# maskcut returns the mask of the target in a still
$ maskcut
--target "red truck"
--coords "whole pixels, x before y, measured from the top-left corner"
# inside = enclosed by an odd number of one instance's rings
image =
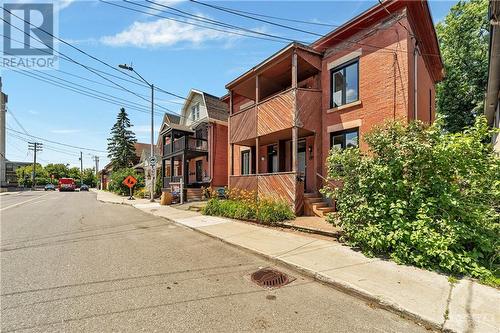
[[[75,182],[73,178],[60,178],[58,184],[59,191],[75,191],[76,187],[76,186]]]

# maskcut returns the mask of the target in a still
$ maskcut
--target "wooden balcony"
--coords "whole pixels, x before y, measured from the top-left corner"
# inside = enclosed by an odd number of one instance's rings
[[[200,152],[208,152],[208,141],[204,139],[194,138],[196,137],[190,137],[184,136],[173,141],[173,144],[171,143],[165,145],[163,155],[164,157],[170,155],[186,150]]]
[[[296,214],[301,215],[303,208],[303,203],[304,183],[301,181],[296,172],[281,172],[279,173],[272,173],[252,175],[232,176],[229,177],[229,187],[232,189],[241,189],[249,191],[254,191],[257,195],[272,198],[278,198],[289,204]]]
[[[242,143],[248,140],[263,136],[291,128],[295,126],[311,131],[320,131],[321,103],[321,91],[308,89],[293,89],[293,88],[272,96],[264,100],[256,105],[243,110],[230,116],[230,143]]]

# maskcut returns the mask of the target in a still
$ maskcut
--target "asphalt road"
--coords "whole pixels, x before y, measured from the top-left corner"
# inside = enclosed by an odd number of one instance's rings
[[[52,332],[114,332],[251,332],[258,331],[283,332],[425,332],[425,329],[405,319],[271,263],[259,257],[163,219],[152,216],[128,206],[98,203],[94,193],[25,192],[0,196],[1,238],[1,331]],[[271,290],[264,289],[251,282],[249,275],[261,267],[274,266],[296,278],[292,283],[279,289]]]

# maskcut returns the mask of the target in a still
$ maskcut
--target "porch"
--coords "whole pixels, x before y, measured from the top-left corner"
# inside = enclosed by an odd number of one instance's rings
[[[209,153],[208,140],[206,133],[206,128],[200,126],[195,132],[188,127],[180,125],[172,125],[170,129],[163,134],[163,141],[164,139],[163,150],[162,166],[163,174],[163,188],[170,188],[171,183],[178,183],[182,179],[185,187],[192,188],[199,188],[210,183],[210,173],[208,165],[208,157]]]
[[[321,172],[321,60],[319,54],[300,44],[292,44],[226,86],[229,90],[230,113],[229,124],[229,154],[230,166],[229,187],[254,191],[260,195],[279,198],[288,202],[298,215],[302,214],[304,202],[303,198],[304,192],[316,192],[319,186],[316,173]]]

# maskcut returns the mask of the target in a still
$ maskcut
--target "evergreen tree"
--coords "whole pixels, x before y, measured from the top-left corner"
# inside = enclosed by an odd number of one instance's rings
[[[114,169],[119,169],[133,166],[137,159],[134,145],[137,141],[134,132],[130,131],[131,124],[127,114],[124,108],[121,108],[117,118],[117,120],[111,130],[111,136],[108,140],[108,156],[111,160]]]
[[[476,116],[483,113],[484,98],[487,84],[489,35],[488,30],[489,25],[487,12],[488,0],[476,0],[466,1],[462,0],[452,7],[449,14],[445,18],[443,22],[438,23],[436,27],[445,69],[445,79],[437,87],[436,95],[437,99],[437,112],[442,115],[444,119],[445,129],[451,132],[458,132],[474,124]]]

